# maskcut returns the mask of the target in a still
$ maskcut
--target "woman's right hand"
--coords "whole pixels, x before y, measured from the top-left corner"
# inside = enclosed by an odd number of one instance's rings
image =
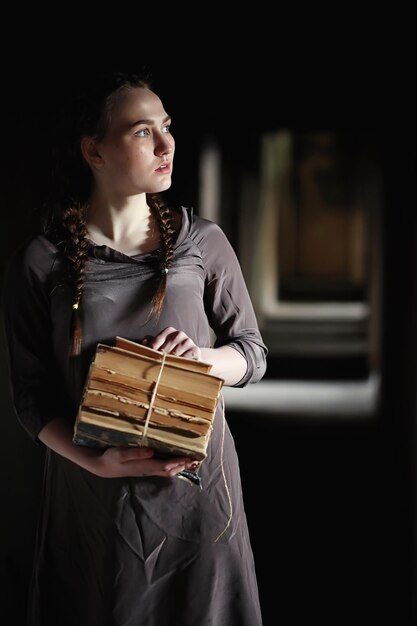
[[[155,476],[168,477],[172,477],[185,469],[196,469],[198,462],[192,459],[184,457],[175,457],[167,459],[160,459],[154,458],[154,450],[143,447],[126,447],[119,446],[108,448],[99,455],[90,458],[88,470],[96,475],[105,478],[136,477]]]

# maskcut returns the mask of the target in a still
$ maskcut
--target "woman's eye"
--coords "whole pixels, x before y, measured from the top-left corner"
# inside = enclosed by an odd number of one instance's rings
[[[146,137],[149,133],[149,129],[145,128],[146,129],[141,129],[136,132],[135,131],[135,136],[142,137]]]
[[[170,133],[170,124],[166,125],[163,128],[163,132],[166,133]]]

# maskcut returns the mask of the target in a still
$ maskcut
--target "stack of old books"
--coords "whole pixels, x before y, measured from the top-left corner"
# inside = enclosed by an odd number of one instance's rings
[[[126,446],[147,446],[153,448],[162,455],[186,456],[202,461],[206,456],[216,408],[224,381],[210,374],[211,365],[191,359],[168,354],[142,345],[118,336],[114,346],[99,343],[90,367],[75,424],[73,442],[77,444],[104,447],[121,445]]]

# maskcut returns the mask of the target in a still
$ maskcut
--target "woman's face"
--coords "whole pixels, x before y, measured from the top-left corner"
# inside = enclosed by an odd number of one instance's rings
[[[137,88],[127,91],[114,110],[111,123],[104,138],[96,144],[97,158],[94,162],[93,170],[97,181],[108,193],[127,196],[143,193],[156,193],[168,189],[171,184],[175,143],[170,131],[170,118],[157,95],[147,88]]]

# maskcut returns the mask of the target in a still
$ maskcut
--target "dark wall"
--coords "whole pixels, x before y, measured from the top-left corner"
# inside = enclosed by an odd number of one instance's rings
[[[391,610],[391,591],[383,576],[392,578],[386,562],[387,526],[381,514],[383,499],[381,477],[380,436],[378,423],[364,419],[344,421],[335,415],[326,420],[294,415],[264,416],[260,413],[245,415],[228,415],[240,456],[246,506],[257,567],[260,592],[266,626],[278,624],[299,625],[315,621],[321,624],[376,624]]]
[[[417,177],[416,124],[414,118],[409,117],[407,129],[386,133],[384,154],[385,170],[384,261],[383,332],[381,415],[381,425],[383,436],[381,479],[380,483],[383,487],[383,504],[381,515],[386,521],[386,536],[389,540],[385,547],[386,560],[385,579],[389,581],[391,594],[397,613],[404,617],[404,624],[415,623],[417,618],[416,573],[416,457],[416,449],[417,307],[417,215],[414,209]]]
[[[366,129],[378,139],[384,165],[384,260],[382,406],[375,419],[356,422],[272,416],[230,413],[229,420],[239,453],[247,513],[253,543],[266,626],[278,624],[296,625],[317,620],[321,624],[374,624],[385,618],[399,626],[412,624],[414,553],[415,383],[417,368],[415,352],[416,288],[416,213],[415,209],[416,137],[412,100],[399,71],[388,76],[379,64],[311,66],[299,67],[295,70],[257,60],[254,68],[235,57],[227,62],[200,64],[197,70],[182,62],[172,68],[163,63],[155,64],[155,83],[174,119],[173,129],[177,140],[177,158],[172,199],[196,206],[198,201],[197,152],[206,134],[214,133],[238,169],[244,159],[251,159],[259,131],[277,127]],[[49,177],[48,120],[87,68],[62,63],[59,73],[46,63],[38,72],[28,58],[25,84],[16,79],[10,98],[3,102],[5,123],[3,129],[1,206],[6,226],[1,232],[0,265],[4,264],[12,249],[33,230],[35,211]],[[3,357],[1,363],[3,434],[0,491],[4,505],[0,527],[0,547],[3,603],[14,611],[16,626],[22,622],[42,474],[42,450],[33,445],[14,420],[8,395],[7,376]],[[228,190],[232,209],[235,201],[232,165]],[[233,212],[227,228],[232,239],[237,217]],[[303,362],[293,365],[294,378],[303,369]],[[280,371],[271,356],[271,371]],[[323,367],[323,379],[333,373]]]

